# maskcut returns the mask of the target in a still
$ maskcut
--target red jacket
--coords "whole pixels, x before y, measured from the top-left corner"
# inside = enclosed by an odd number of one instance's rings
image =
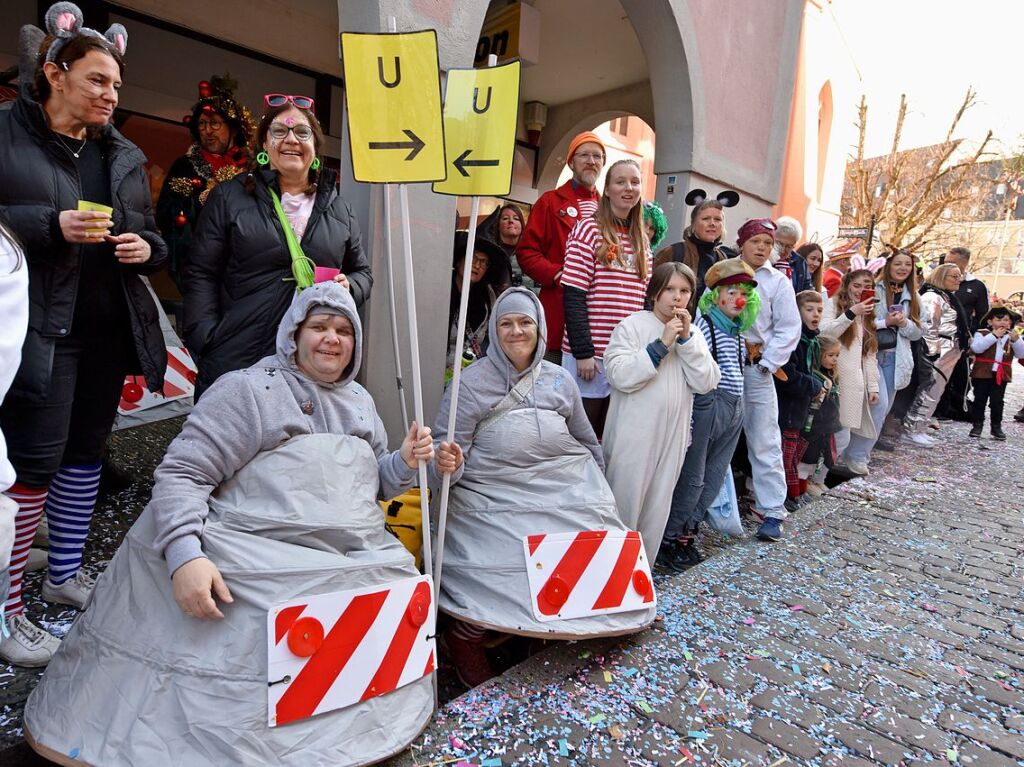
[[[562,270],[565,258],[565,243],[571,229],[581,217],[580,200],[598,201],[599,196],[596,190],[588,190],[581,186],[575,188],[571,179],[561,186],[540,196],[531,211],[526,227],[516,248],[516,257],[523,272],[541,286],[540,299],[546,315],[548,350],[557,350],[561,346],[564,328],[563,289],[556,279]]]

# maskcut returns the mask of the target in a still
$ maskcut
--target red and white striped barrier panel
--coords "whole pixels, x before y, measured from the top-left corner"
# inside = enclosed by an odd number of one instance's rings
[[[273,727],[345,707],[392,691],[430,674],[435,669],[434,614],[432,583],[426,575],[376,586],[318,595],[278,605],[268,611],[268,724]]]
[[[161,393],[154,394],[148,390],[144,376],[126,376],[122,390],[122,394],[118,407],[118,412],[123,415],[139,412],[167,402],[192,396],[194,392],[197,368],[188,351],[183,347],[167,347],[167,363],[164,386]]]
[[[559,620],[642,609],[656,601],[650,569],[639,533],[635,531],[599,531],[530,535],[523,539],[533,612],[538,621]]]

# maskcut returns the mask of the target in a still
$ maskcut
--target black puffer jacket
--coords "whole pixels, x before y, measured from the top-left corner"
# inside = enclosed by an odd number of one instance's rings
[[[44,109],[24,91],[17,100],[0,108],[0,211],[24,245],[29,271],[29,327],[22,353],[22,361],[10,394],[40,402],[48,397],[54,342],[71,334],[81,268],[82,246],[64,241],[59,224],[60,211],[75,209],[82,196],[79,176],[72,159],[50,131]],[[151,391],[161,391],[167,359],[156,303],[140,275],[151,274],[164,267],[167,257],[166,245],[156,230],[148,179],[142,166],[146,159],[142,152],[110,125],[102,133],[110,171],[113,213],[112,234],[137,233],[151,245],[151,257],[144,265],[119,267],[130,316],[138,369],[126,370],[126,374],[143,374]]]
[[[822,387],[822,382],[811,373],[810,347],[819,334],[818,329],[812,330],[803,325],[801,338],[788,361],[781,368],[787,376],[787,380],[774,379],[778,401],[778,419],[781,428],[801,430],[805,424],[811,402],[820,392]]]
[[[250,175],[255,188],[250,192],[246,184],[248,173],[218,185],[209,196],[191,244],[185,278],[185,329],[187,346],[198,358],[197,393],[201,393],[221,374],[253,365],[261,358],[274,353],[277,328],[296,292],[285,236],[268,191],[268,184],[278,193],[275,171],[263,169]],[[357,308],[365,302],[372,285],[370,268],[363,251],[359,228],[349,204],[340,196],[333,171],[322,172],[315,201],[300,245],[305,255],[317,265],[341,269],[348,279]]]

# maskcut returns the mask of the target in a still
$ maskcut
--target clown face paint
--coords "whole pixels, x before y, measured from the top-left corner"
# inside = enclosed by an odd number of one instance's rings
[[[747,303],[747,298],[750,288],[748,285],[728,285],[719,287],[718,299],[716,304],[721,311],[729,317],[733,319],[737,317],[743,310]]]

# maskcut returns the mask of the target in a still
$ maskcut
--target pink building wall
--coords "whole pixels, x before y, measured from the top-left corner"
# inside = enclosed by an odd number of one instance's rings
[[[739,165],[755,174],[764,174],[767,170],[776,96],[780,87],[780,67],[786,15],[779,13],[778,2],[723,3],[712,0],[692,0],[689,4],[698,49],[704,100],[704,123],[708,128],[702,139],[707,151]]]

